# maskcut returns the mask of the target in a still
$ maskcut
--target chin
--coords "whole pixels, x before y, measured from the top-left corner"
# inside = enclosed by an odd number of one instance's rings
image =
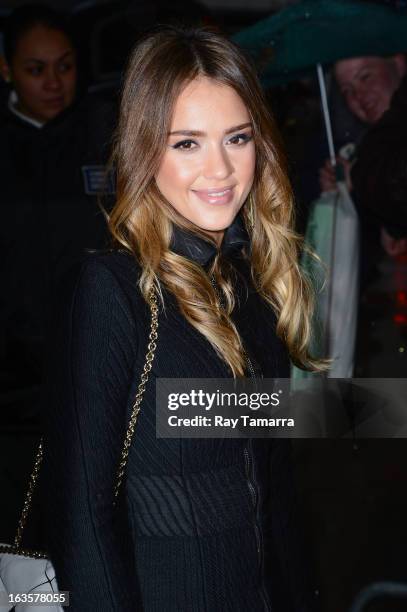
[[[192,222],[201,229],[205,231],[214,232],[218,232],[225,231],[233,222],[237,214],[237,213],[224,219],[212,222],[212,223],[207,220],[198,220]]]
[[[46,114],[42,114],[42,116],[38,116],[38,120],[43,123],[47,123],[47,122],[52,120],[59,114],[57,113],[48,113]]]

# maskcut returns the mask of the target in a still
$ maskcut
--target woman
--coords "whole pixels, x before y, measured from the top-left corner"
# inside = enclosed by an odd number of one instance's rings
[[[13,86],[9,99],[9,109],[15,114],[35,126],[40,127],[57,116],[71,105],[75,99],[77,86],[77,71],[76,50],[71,33],[63,17],[51,9],[35,5],[16,10],[6,23],[6,32],[4,50],[5,54],[0,66],[4,80]]]
[[[308,287],[300,274],[297,261],[299,241],[292,231],[292,197],[274,127],[252,69],[237,48],[221,36],[204,30],[186,31],[166,29],[147,36],[132,53],[125,80],[114,160],[117,170],[117,201],[109,222],[117,249],[93,256],[84,264],[75,283],[74,300],[59,326],[51,376],[45,468],[48,544],[60,587],[70,591],[72,611],[210,611],[311,610],[311,599],[294,524],[295,504],[292,492],[287,443],[262,440],[157,439],[155,429],[155,382],[157,378],[219,378],[253,374],[266,377],[289,376],[289,357],[305,368],[318,368],[307,351],[311,302]],[[157,346],[129,454],[120,502],[113,508],[117,466],[146,354],[150,325],[149,301],[153,287],[159,303]],[[269,487],[268,471],[271,452],[273,478]]]
[[[109,155],[108,146],[112,129],[111,109],[96,99],[77,97],[77,56],[72,34],[64,18],[50,8],[34,5],[19,8],[12,12],[5,23],[4,40],[5,59],[0,62],[1,73],[9,87],[9,95],[0,109],[0,153],[1,211],[0,246],[2,254],[0,269],[3,296],[0,312],[0,369],[7,372],[7,377],[2,376],[2,391],[32,387],[41,382],[42,371],[43,341],[54,289],[63,274],[82,254],[85,248],[103,248],[106,240],[105,220],[98,204],[101,178]]]

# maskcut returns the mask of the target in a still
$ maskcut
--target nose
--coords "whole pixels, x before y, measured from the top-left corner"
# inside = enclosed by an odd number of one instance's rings
[[[44,85],[46,89],[54,91],[58,91],[61,87],[61,80],[57,69],[53,67],[49,67],[46,72]]]
[[[358,84],[357,88],[355,90],[355,96],[357,100],[359,103],[363,103],[367,94],[369,93],[369,88],[370,87],[366,86],[363,82]]]
[[[203,174],[205,178],[209,179],[224,180],[233,173],[233,166],[224,145],[215,144],[207,148],[208,149],[205,156],[204,163]]]

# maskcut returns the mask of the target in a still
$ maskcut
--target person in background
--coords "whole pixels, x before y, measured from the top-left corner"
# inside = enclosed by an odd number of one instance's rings
[[[372,213],[382,225],[381,234],[382,245],[389,255],[396,256],[407,252],[407,79],[399,80],[406,75],[406,61],[404,56],[397,56],[398,62],[393,69],[393,78],[389,80],[388,91],[393,89],[393,95],[388,100],[387,107],[374,123],[359,146],[357,161],[351,173],[354,195],[360,207]]]
[[[98,98],[78,95],[78,59],[73,35],[65,18],[50,8],[39,5],[28,5],[13,11],[6,22],[4,36],[4,55],[0,64],[1,73],[9,88],[8,96],[0,109],[0,146],[1,222],[0,235],[2,295],[0,305],[0,363],[2,392],[41,385],[44,339],[51,310],[54,291],[63,273],[82,256],[85,250],[104,247],[106,238],[105,219],[99,200],[100,193],[113,192],[113,185],[106,178],[105,165],[109,155],[109,143],[114,121],[113,109]]]
[[[10,18],[6,31],[4,50],[4,56],[1,67],[4,80],[12,85],[8,103],[9,110],[19,117],[37,127],[41,127],[72,105],[76,95],[77,83],[77,66],[76,51],[71,34],[61,17],[51,10],[32,5],[14,13]]]
[[[335,77],[349,109],[358,119],[367,124],[369,128],[356,151],[356,161],[352,163],[342,158],[337,159],[344,169],[347,184],[360,214],[362,229],[362,246],[367,239],[372,240],[376,230],[380,229],[381,243],[388,255],[395,256],[407,251],[407,149],[406,141],[407,121],[407,100],[406,59],[402,53],[389,57],[361,57],[342,60],[336,63],[334,69]],[[335,189],[335,172],[328,160],[320,171],[320,185],[323,192]]]

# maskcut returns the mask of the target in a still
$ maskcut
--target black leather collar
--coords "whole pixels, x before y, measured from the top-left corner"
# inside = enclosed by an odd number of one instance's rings
[[[173,252],[186,257],[205,267],[211,263],[219,251],[226,257],[232,257],[241,252],[244,247],[248,247],[250,243],[249,237],[242,216],[238,215],[230,226],[226,230],[220,248],[219,248],[212,242],[203,238],[176,225],[173,226],[173,234],[170,248]]]

